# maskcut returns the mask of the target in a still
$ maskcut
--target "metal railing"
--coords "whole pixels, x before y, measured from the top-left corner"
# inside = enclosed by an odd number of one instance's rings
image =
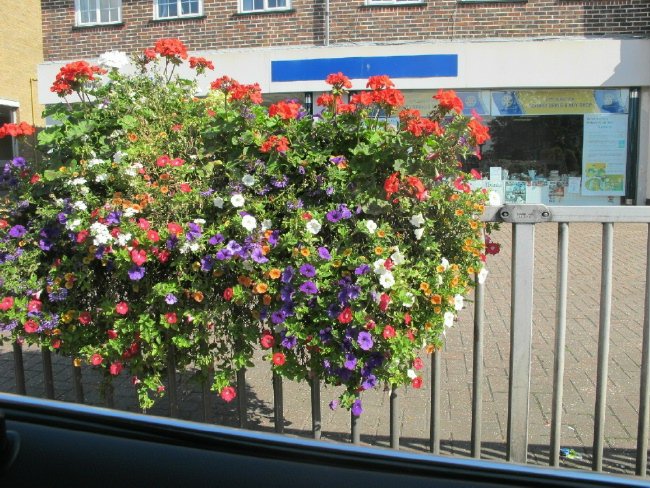
[[[535,225],[554,222],[558,224],[555,336],[549,465],[559,467],[566,340],[569,239],[570,223],[602,223],[602,258],[596,390],[592,469],[602,472],[605,417],[607,405],[607,386],[612,294],[613,242],[615,223],[649,223],[646,259],[646,275],[635,473],[646,477],[648,445],[650,402],[650,248],[650,207],[547,207],[543,205],[506,205],[498,207],[488,207],[483,216],[484,221],[512,224],[512,243],[509,388],[506,457],[509,462],[526,463],[528,456],[528,439],[533,317]],[[474,299],[471,447],[471,457],[481,458],[484,366],[483,351],[485,304],[485,285],[477,281]],[[440,388],[442,351],[431,354],[431,397],[429,451],[435,454],[440,454]],[[320,383],[315,379],[310,382],[312,429],[313,439],[320,439],[322,431]],[[281,377],[273,374],[274,427],[277,433],[284,431],[283,382]],[[399,417],[399,397],[397,389],[390,390],[390,446],[396,450],[400,448]],[[237,375],[239,427],[247,428],[247,406],[246,369],[241,369]],[[170,416],[178,416],[177,374],[172,347],[168,370],[168,388]],[[13,350],[17,393],[26,394],[25,375],[21,346],[14,343]],[[42,349],[44,390],[47,398],[55,398],[50,350]],[[72,363],[75,400],[83,404],[84,396],[81,380],[81,367]],[[353,444],[360,444],[360,420],[351,414],[350,439]],[[207,422],[209,409],[209,386],[204,383],[202,391],[202,416]],[[105,401],[108,407],[113,407],[112,388],[105,392]]]

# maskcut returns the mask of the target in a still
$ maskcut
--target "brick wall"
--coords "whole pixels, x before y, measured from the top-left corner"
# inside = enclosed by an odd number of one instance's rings
[[[330,28],[330,45],[359,42],[372,43],[410,41],[559,36],[615,37],[624,36],[650,37],[650,0],[529,0],[525,2],[501,3],[460,3],[455,0],[428,0],[421,5],[377,7],[367,7],[363,0],[330,0],[331,19]],[[237,0],[204,0],[204,17],[196,19],[153,21],[153,0],[123,0],[123,24],[114,26],[75,28],[74,23],[74,0],[42,0],[44,52],[45,60],[56,60],[95,56],[113,48],[132,53],[152,45],[155,40],[165,37],[179,37],[193,50],[302,45],[321,45],[324,41],[324,0],[293,0],[291,12],[237,15]]]

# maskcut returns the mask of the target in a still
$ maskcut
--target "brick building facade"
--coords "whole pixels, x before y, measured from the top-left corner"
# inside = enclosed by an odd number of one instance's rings
[[[650,2],[644,0],[518,0],[513,2],[472,0],[189,0],[109,0],[112,12],[99,12],[87,0],[42,0],[44,62],[39,68],[39,95],[46,104],[57,101],[48,88],[62,62],[81,58],[90,59],[110,50],[139,52],[163,37],[179,37],[192,51],[215,61],[214,78],[225,73],[243,82],[260,82],[267,101],[285,97],[315,99],[325,88],[322,74],[351,66],[354,89],[363,89],[368,74],[390,74],[405,93],[408,105],[425,110],[431,106],[431,95],[439,88],[454,88],[489,121],[499,121],[501,140],[519,141],[520,147],[488,143],[480,170],[497,178],[495,168],[503,168],[502,197],[508,201],[508,181],[514,177],[531,189],[530,203],[593,204],[645,203],[649,184],[650,136]],[[593,129],[602,118],[626,133],[621,141],[611,141],[621,149],[606,164],[607,176],[596,184],[587,172],[590,158],[599,157],[590,140],[603,140]],[[570,147],[558,140],[558,127],[566,128],[576,142]],[[182,15],[182,8],[190,3],[194,9]],[[541,147],[535,153],[529,148],[534,145]],[[211,80],[202,80],[204,90]],[[541,197],[535,185],[543,186]],[[107,21],[97,20],[105,13]]]

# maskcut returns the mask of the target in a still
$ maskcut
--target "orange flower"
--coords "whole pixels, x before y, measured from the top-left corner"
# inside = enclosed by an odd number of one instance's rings
[[[238,277],[238,283],[246,287],[247,287],[251,286],[252,282],[251,278],[242,275]]]
[[[263,304],[267,306],[271,304],[272,300],[272,296],[268,294],[265,294],[263,297]]]
[[[385,231],[384,231],[380,229],[380,230],[377,231],[376,234],[379,238],[382,238],[386,236],[386,235]]]
[[[435,306],[434,309],[434,313],[439,314],[440,314],[442,309],[441,308],[440,306]]]
[[[459,195],[454,193],[449,198],[449,200],[453,202],[453,201],[457,201],[460,197]]]
[[[271,279],[276,279],[280,278],[281,274],[281,270],[276,268],[274,268],[270,270],[268,274]]]
[[[443,273],[445,271],[445,267],[441,265],[439,265],[436,267],[436,271],[439,273]]]
[[[254,289],[255,293],[259,294],[263,294],[267,292],[268,290],[268,285],[264,283],[257,283]]]
[[[378,246],[376,247],[375,247],[374,251],[376,255],[381,255],[383,252],[383,248]]]
[[[267,245],[263,245],[261,248],[263,254],[265,255],[269,253],[271,249],[271,247]]]
[[[419,289],[424,292],[426,292],[430,289],[430,285],[429,284],[425,282],[421,282],[419,286]]]
[[[455,215],[457,216],[461,216],[464,215],[464,211],[461,209],[456,209],[455,211]]]
[[[161,186],[160,188],[160,192],[164,194],[167,194],[169,190],[170,189],[166,186]]]
[[[304,248],[304,247],[300,249],[300,254],[305,257],[308,257],[310,255],[310,251],[309,248]]]
[[[426,353],[429,354],[434,353],[436,349],[435,345],[432,344],[428,344],[426,347]]]
[[[477,221],[472,220],[469,224],[471,229],[475,230],[477,229],[479,225]]]
[[[162,180],[169,180],[170,178],[170,174],[168,173],[164,173],[159,176],[159,178]]]
[[[197,302],[200,303],[204,300],[204,295],[201,291],[197,291],[192,294],[193,299]]]
[[[442,303],[442,299],[441,295],[437,294],[434,294],[431,298],[431,303],[435,305],[439,305]]]
[[[130,142],[136,142],[138,140],[138,136],[134,133],[129,133],[127,136]]]

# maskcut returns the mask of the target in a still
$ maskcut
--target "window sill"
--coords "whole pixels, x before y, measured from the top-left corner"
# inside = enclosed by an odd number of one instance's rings
[[[529,0],[457,0],[457,4],[504,4],[523,3],[527,3]]]
[[[201,15],[182,16],[151,19],[150,23],[161,23],[179,21],[187,21],[202,20],[208,17],[204,14],[199,14]]]
[[[124,27],[125,23],[123,22],[117,22],[113,23],[100,23],[90,24],[74,25],[71,30],[83,30],[101,28],[115,28]]]
[[[394,2],[378,3],[380,2],[369,4],[365,4],[360,8],[367,9],[383,8],[392,7],[404,8],[413,7],[421,7],[426,6],[427,2],[425,1],[416,1],[412,2]]]
[[[293,14],[297,11],[294,9],[285,9],[283,10],[261,10],[246,12],[239,12],[233,15],[236,17],[245,17],[259,15],[268,15],[289,14]]]

